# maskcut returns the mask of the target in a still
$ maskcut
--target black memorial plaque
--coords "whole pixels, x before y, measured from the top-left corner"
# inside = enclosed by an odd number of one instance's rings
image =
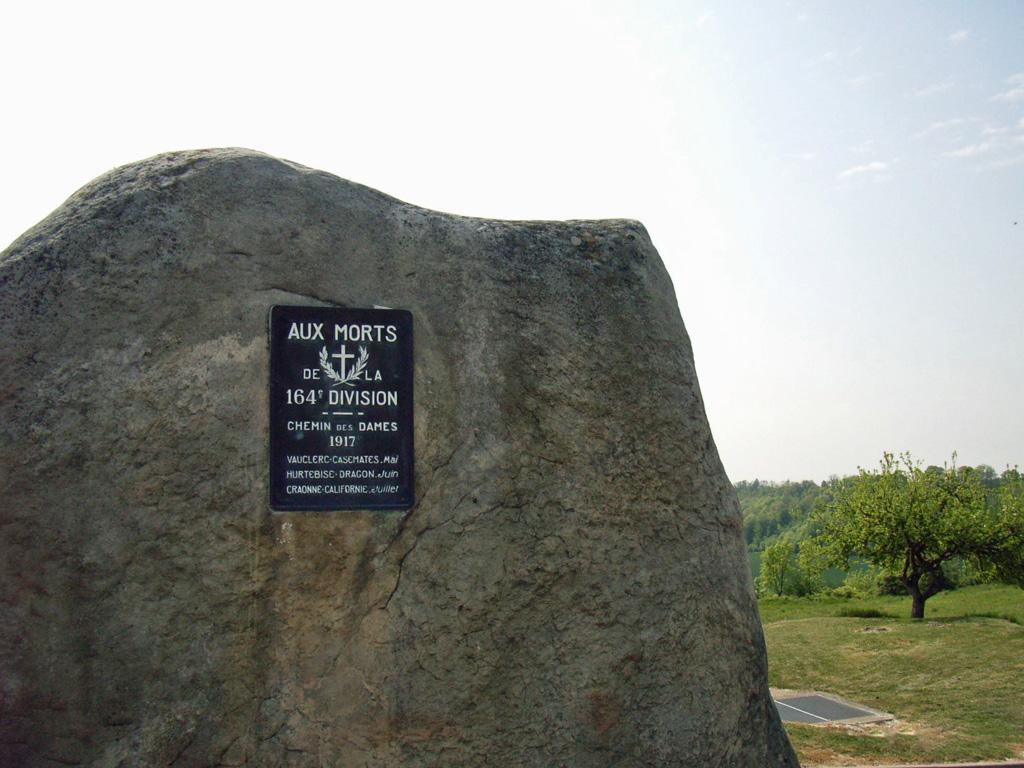
[[[276,306],[271,309],[270,458],[270,497],[272,509],[283,511],[320,510],[405,510],[413,507],[413,325],[411,313],[403,310],[347,309],[300,306]]]

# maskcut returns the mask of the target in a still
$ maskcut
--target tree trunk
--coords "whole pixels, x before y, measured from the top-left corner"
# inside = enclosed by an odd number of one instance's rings
[[[942,591],[942,573],[940,568],[936,567],[931,570],[919,573],[914,571],[902,580],[912,598],[911,619],[923,619],[925,602],[929,598]]]
[[[912,619],[924,619],[924,609],[926,598],[919,589],[916,589],[911,592],[912,601],[911,616]]]
[[[924,615],[924,607],[928,596],[921,589],[921,574],[910,574],[909,576],[901,579],[912,599],[911,616],[912,619],[923,619]]]

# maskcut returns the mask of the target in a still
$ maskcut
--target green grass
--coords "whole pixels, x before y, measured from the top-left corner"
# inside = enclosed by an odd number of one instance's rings
[[[941,593],[929,599],[925,606],[925,620],[972,616],[995,617],[1024,625],[1024,590],[1004,585],[980,585]],[[839,616],[841,610],[877,611],[882,615],[909,618],[911,602],[908,596],[875,596],[863,598],[843,598],[828,596],[813,596],[804,598],[783,597],[762,598],[758,603],[763,624],[792,619]]]
[[[836,616],[846,618],[862,618],[866,619],[887,618],[898,618],[893,614],[876,608],[857,606],[859,605],[845,605],[837,607]]]
[[[1024,590],[1001,586],[977,586],[940,594],[927,602],[924,621],[909,620],[909,598],[886,597],[859,599],[817,598],[762,600],[760,607],[768,647],[770,684],[774,687],[828,692],[896,715],[897,722],[854,728],[785,724],[803,765],[957,762],[1024,759]]]

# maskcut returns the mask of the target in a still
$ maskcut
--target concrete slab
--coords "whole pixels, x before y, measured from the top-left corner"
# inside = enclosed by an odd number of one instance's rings
[[[770,692],[783,721],[811,724],[840,723],[845,724],[861,724],[887,721],[895,719],[894,715],[843,699],[831,694],[815,691],[799,691],[774,689]]]

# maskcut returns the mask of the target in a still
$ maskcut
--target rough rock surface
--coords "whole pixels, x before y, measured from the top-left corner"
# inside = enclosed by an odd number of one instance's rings
[[[172,153],[119,169],[85,187],[0,256],[0,762],[5,766],[568,766],[792,766],[797,764],[768,695],[765,656],[734,498],[709,432],[686,335],[668,276],[642,225],[629,221],[507,222],[462,218],[416,208],[359,185],[248,150]],[[274,304],[382,305],[412,310],[415,320],[417,504],[409,513],[272,513],[268,505],[268,310]]]

